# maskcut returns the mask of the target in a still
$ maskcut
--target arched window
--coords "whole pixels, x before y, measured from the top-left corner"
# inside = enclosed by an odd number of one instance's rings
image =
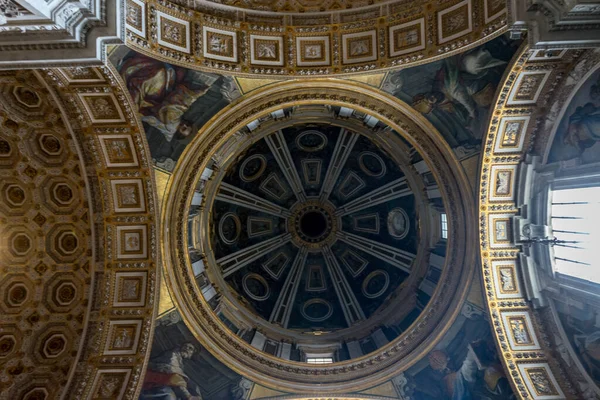
[[[441,213],[441,235],[442,239],[447,239],[448,237],[447,215],[446,213],[445,213]]]
[[[551,226],[553,234],[557,241],[553,247],[556,272],[600,284],[600,187],[594,187],[583,187],[554,190],[552,194],[551,213]]]

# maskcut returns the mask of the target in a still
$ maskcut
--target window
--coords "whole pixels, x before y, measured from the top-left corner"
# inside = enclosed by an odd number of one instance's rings
[[[600,264],[593,259],[600,257],[597,247],[600,242],[600,186],[579,188],[555,190],[552,192],[551,219],[553,234],[559,242],[554,244],[555,271],[561,273],[600,284]]]
[[[441,216],[441,236],[443,239],[447,239],[448,237],[447,217],[446,213],[442,213]]]
[[[333,363],[333,358],[331,357],[320,357],[318,358],[314,357],[310,357],[308,358],[307,359],[307,363],[314,364],[326,364]]]

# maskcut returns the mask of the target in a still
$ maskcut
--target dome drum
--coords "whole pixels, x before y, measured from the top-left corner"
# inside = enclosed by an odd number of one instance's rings
[[[472,263],[464,245],[474,233],[455,224],[456,218],[470,217],[470,191],[459,167],[429,124],[409,112],[403,102],[371,93],[367,87],[354,84],[328,82],[327,89],[316,80],[309,87],[293,82],[266,88],[218,114],[188,147],[175,171],[163,217],[176,222],[165,236],[164,252],[172,267],[165,270],[176,293],[175,300],[193,334],[227,365],[252,380],[298,392],[309,392],[316,377],[325,390],[354,390],[384,379],[408,366],[439,337],[456,315],[452,304],[462,301]],[[420,284],[430,268],[429,253],[441,243],[432,243],[432,209],[444,210],[449,216],[449,238],[438,288],[423,298]],[[324,365],[306,364],[306,342],[334,350],[334,364]],[[424,160],[437,181],[441,198],[428,198],[426,187],[431,184],[413,165]],[[194,235],[194,253],[201,256],[207,268],[197,276],[190,267],[189,250],[179,245]],[[203,290],[188,283],[200,278],[218,293],[209,303],[202,295]],[[227,213],[235,213],[240,221],[221,224],[232,228],[220,235],[220,223]],[[339,118],[340,105],[363,117]],[[189,208],[194,193],[201,193],[201,204]],[[400,324],[395,332],[385,327],[388,320]],[[273,111],[283,110],[284,119],[273,118]],[[207,168],[213,171],[209,179],[200,177]],[[190,210],[172,216],[170,210]],[[185,222],[188,216],[195,220],[193,226]],[[358,347],[352,344],[354,338],[360,338]],[[372,125],[363,123],[367,115]],[[357,99],[355,89],[362,90]]]

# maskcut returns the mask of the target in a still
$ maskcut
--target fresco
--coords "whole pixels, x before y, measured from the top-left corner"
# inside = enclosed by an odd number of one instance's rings
[[[219,111],[241,95],[233,77],[191,70],[159,61],[123,47],[111,54],[111,59],[125,82],[143,123],[152,157],[157,166],[172,172],[179,157],[201,127]]]
[[[569,104],[558,126],[548,158],[548,163],[570,160],[579,158],[582,164],[600,162],[600,70],[596,70],[579,89]]]
[[[222,364],[200,345],[182,321],[178,311],[174,311],[157,321],[151,355],[139,400],[239,400],[245,398],[253,383],[251,383]]]
[[[404,399],[419,400],[511,400],[516,398],[505,375],[500,361],[498,357],[487,317],[481,311],[476,311],[467,303],[463,310],[448,332],[435,349],[406,372],[395,378],[393,382],[399,393]]]
[[[490,106],[494,100],[496,89],[511,59],[520,45],[520,41],[511,41],[505,36],[501,36],[485,44],[467,52],[428,64],[389,73],[382,85],[382,89],[411,105],[428,119],[443,136],[460,158],[465,158],[479,151],[482,138],[487,126]]]
[[[382,84],[381,88],[411,105],[425,116],[442,134],[460,158],[465,158],[479,151],[481,139],[487,123],[490,105],[494,98],[496,88],[510,60],[515,53],[520,43],[501,36],[473,50],[432,63],[389,73]],[[191,70],[156,60],[122,46],[111,54],[110,59],[122,76],[137,107],[145,129],[151,153],[156,166],[171,172],[185,148],[202,126],[219,111],[239,97],[241,93],[233,77]]]
[[[596,384],[600,386],[600,313],[591,306],[586,304],[575,302],[571,304],[555,301],[555,305],[564,330],[568,340],[583,367]]]

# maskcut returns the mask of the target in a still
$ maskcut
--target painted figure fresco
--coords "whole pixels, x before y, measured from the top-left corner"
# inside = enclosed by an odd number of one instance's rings
[[[482,314],[465,316],[460,315],[449,332],[429,355],[393,381],[398,391],[406,400],[512,400],[516,398],[512,391],[497,354],[488,322]]]
[[[191,70],[165,63],[129,50],[121,57],[115,53],[111,58],[124,80],[138,110],[144,126],[151,154],[156,164],[166,169],[171,170],[187,145],[203,125],[219,111],[240,95],[239,90],[231,77]]]
[[[482,137],[488,122],[489,110],[495,95],[496,89],[510,60],[518,48],[519,42],[509,40],[506,36],[502,36],[470,51],[436,62],[390,73],[382,85],[382,89],[410,104],[427,118],[441,133],[452,148],[460,155],[471,154],[479,149]]]
[[[587,373],[596,384],[600,386],[600,313],[595,309],[588,305],[575,303],[571,305],[557,301],[555,304],[566,335],[570,344],[581,364]]]
[[[566,110],[558,126],[547,162],[565,161],[578,158],[580,162],[586,164],[600,161],[600,69],[589,77],[578,90]]]
[[[200,345],[182,321],[180,315],[177,311],[173,311],[157,320],[151,354],[148,366],[139,400],[237,400],[245,398],[248,392],[252,387],[252,383],[246,380],[222,364]]]
[[[150,362],[145,377],[142,393],[140,399],[179,400],[177,399],[194,400],[202,400],[202,396],[198,394],[192,394],[191,390],[188,386],[189,379],[184,371],[184,361],[192,358],[197,350],[193,343],[185,343],[175,349],[167,351]]]

